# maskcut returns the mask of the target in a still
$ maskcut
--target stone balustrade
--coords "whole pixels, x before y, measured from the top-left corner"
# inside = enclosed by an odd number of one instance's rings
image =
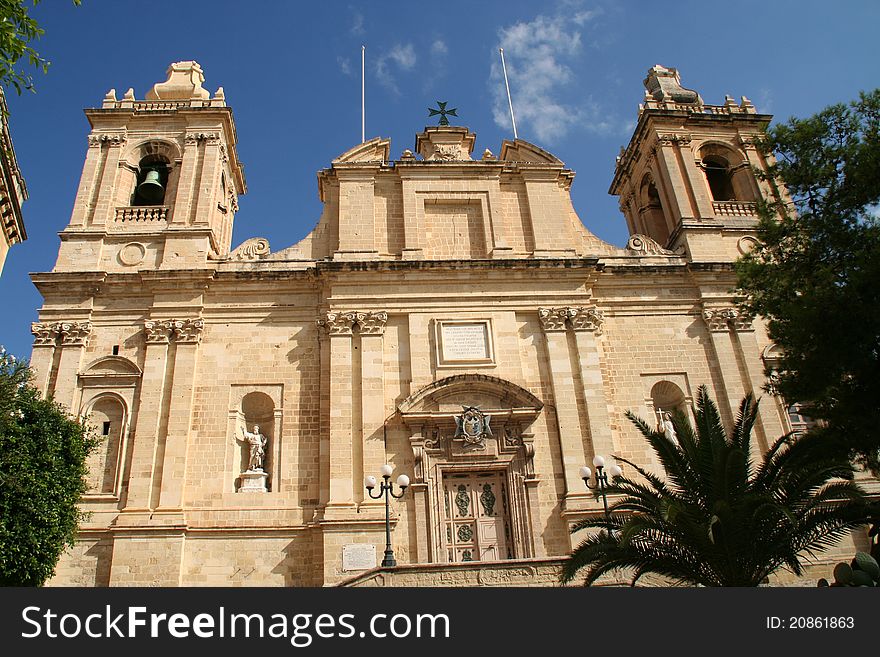
[[[133,222],[137,223],[156,222],[163,222],[168,220],[168,215],[169,207],[165,206],[131,206],[127,207],[119,207],[116,209],[115,220],[118,223],[128,223]]]
[[[716,216],[743,216],[752,217],[757,215],[757,205],[755,202],[735,201],[712,201],[713,209]]]

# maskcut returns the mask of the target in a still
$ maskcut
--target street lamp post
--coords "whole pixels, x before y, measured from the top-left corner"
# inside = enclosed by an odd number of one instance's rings
[[[606,518],[610,516],[608,507],[606,490],[609,482],[609,473],[612,478],[622,474],[622,470],[616,463],[612,463],[606,470],[605,465],[605,458],[600,455],[596,455],[593,460],[593,464],[596,469],[595,473],[596,483],[591,486],[590,481],[593,472],[588,466],[583,466],[580,470],[580,475],[588,489],[598,491],[598,494],[602,497]]]
[[[398,477],[397,484],[400,489],[400,494],[395,494],[393,490],[393,484],[389,481],[393,471],[392,465],[386,464],[381,467],[381,475],[383,480],[379,485],[379,491],[377,495],[372,495],[377,483],[376,477],[372,476],[365,477],[364,483],[371,499],[380,499],[384,494],[385,500],[385,514],[386,548],[381,567],[393,567],[397,566],[391,543],[390,522],[390,501],[389,496],[398,499],[402,498],[410,482],[409,477],[403,473]]]

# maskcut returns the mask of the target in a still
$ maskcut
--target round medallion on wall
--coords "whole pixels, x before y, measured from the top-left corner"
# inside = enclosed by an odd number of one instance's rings
[[[124,265],[129,266],[139,265],[144,259],[146,251],[145,246],[142,244],[133,242],[123,245],[119,251],[118,257],[120,262]]]
[[[740,238],[737,244],[737,247],[740,253],[744,255],[750,252],[754,247],[758,245],[758,240],[751,236],[745,236]]]

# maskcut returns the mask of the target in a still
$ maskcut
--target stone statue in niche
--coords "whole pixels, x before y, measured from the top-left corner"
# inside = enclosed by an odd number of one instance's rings
[[[239,492],[268,492],[266,483],[268,475],[264,470],[264,462],[268,440],[267,436],[261,433],[259,425],[254,424],[252,432],[248,432],[245,428],[241,426],[242,437],[235,436],[238,441],[248,447],[248,469],[241,473]]]
[[[658,432],[663,433],[666,437],[674,442],[677,441],[677,435],[672,422],[672,418],[670,413],[666,411],[660,411],[658,414]]]
[[[265,454],[265,450],[267,443],[267,437],[260,433],[260,429],[258,425],[253,425],[253,432],[248,432],[243,426],[242,429],[243,438],[238,440],[248,445],[249,449],[249,458],[247,471],[263,471],[263,465]]]

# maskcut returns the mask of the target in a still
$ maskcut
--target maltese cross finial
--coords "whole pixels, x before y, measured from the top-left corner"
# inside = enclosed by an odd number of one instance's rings
[[[443,126],[448,126],[449,122],[447,116],[457,116],[456,112],[458,108],[446,109],[447,102],[436,101],[438,106],[438,109],[429,108],[429,117],[432,116],[439,115],[440,117],[438,125]]]

